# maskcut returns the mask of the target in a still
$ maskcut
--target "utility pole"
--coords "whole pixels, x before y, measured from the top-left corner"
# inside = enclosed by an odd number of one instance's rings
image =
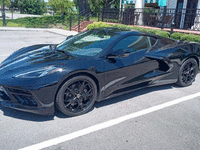
[[[5,21],[5,4],[4,0],[1,2],[3,3],[2,7],[3,5],[2,12],[3,22],[3,26],[6,26]]]

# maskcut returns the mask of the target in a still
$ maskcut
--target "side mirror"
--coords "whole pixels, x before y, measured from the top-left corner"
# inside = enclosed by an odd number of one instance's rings
[[[107,58],[118,58],[123,57],[121,58],[125,57],[128,57],[129,55],[130,54],[123,49],[118,49],[120,50],[115,51],[110,55],[107,56]]]
[[[67,40],[73,37],[73,35],[68,35],[70,36],[67,36],[66,40]]]
[[[56,51],[55,50],[57,46],[57,44],[52,44],[51,46],[50,44],[50,48],[52,51]]]
[[[178,40],[178,44],[181,44],[185,42],[182,40]]]

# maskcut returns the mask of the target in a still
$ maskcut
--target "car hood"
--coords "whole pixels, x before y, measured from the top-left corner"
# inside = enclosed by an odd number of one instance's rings
[[[49,66],[52,65],[56,65],[62,62],[61,61],[61,60],[65,60],[72,59],[72,57],[65,54],[61,52],[53,51],[48,47],[50,46],[38,45],[37,46],[33,46],[21,49],[15,52],[11,55],[5,60],[0,64],[0,74],[2,74],[8,72],[11,74],[14,73],[21,72],[25,70],[27,70],[27,71],[36,69]]]

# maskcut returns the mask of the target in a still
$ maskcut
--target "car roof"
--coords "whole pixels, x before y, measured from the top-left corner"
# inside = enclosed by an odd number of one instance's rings
[[[100,30],[107,32],[111,32],[115,34],[123,35],[127,34],[142,35],[152,36],[158,38],[160,38],[160,36],[159,36],[145,32],[137,31],[138,30],[126,29],[119,28],[109,27],[106,27],[102,28],[96,28],[91,30],[95,30],[102,31]]]
[[[133,31],[126,29],[119,28],[109,27],[106,27],[102,28],[96,28],[91,30],[97,30],[101,31],[110,32],[117,34],[124,34],[128,33],[133,32]],[[140,32],[134,31],[136,34]]]

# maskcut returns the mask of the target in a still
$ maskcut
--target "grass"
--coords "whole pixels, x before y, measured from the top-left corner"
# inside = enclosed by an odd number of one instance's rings
[[[9,27],[18,27],[35,28],[58,28],[62,29],[69,30],[70,20],[69,16],[66,16],[64,19],[60,16],[44,16],[40,17],[27,17],[15,19],[11,20],[12,19],[6,19],[6,26]],[[72,16],[72,27],[78,24],[78,16],[76,15],[77,16]],[[97,21],[98,21],[98,17],[92,16],[91,15],[90,20]],[[0,27],[3,27],[3,20],[0,20]],[[81,16],[80,19],[80,20],[84,20],[85,18],[85,16]]]
[[[96,21],[98,21],[98,17],[92,16],[91,15],[90,20],[98,22]],[[100,19],[101,19],[101,18],[100,17]]]
[[[54,28],[69,29],[69,17],[62,18],[61,16],[44,16],[42,17],[28,17],[15,19],[11,20],[12,19],[6,19],[6,26],[9,27],[18,27],[35,28]],[[72,19],[72,24],[76,24],[77,20],[76,19]],[[2,28],[3,24],[3,22],[1,19],[0,21],[0,25]]]

